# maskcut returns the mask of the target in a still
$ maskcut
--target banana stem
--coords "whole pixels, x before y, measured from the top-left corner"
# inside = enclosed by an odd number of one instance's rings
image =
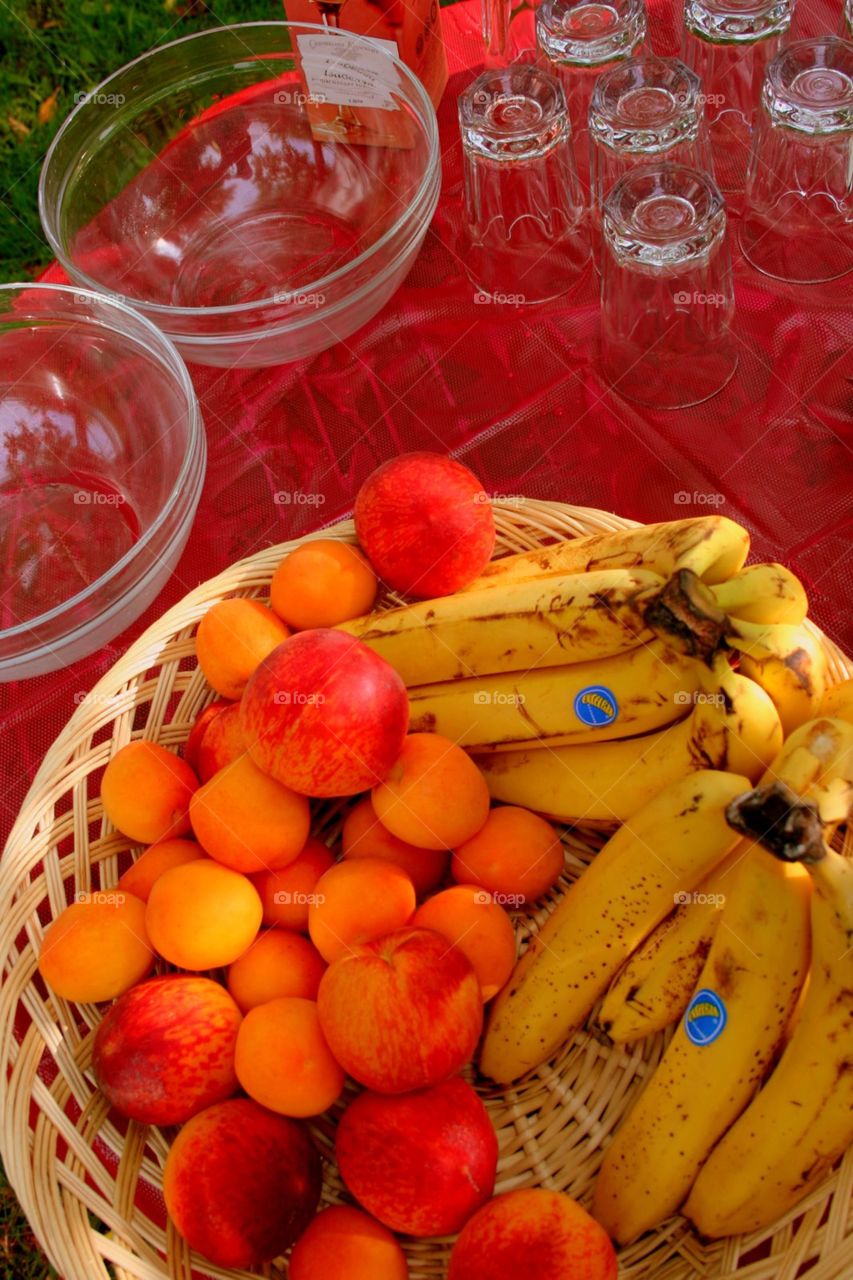
[[[790,862],[817,863],[825,857],[824,831],[817,806],[799,797],[783,782],[778,780],[759,786],[733,800],[727,807],[726,820],[733,829],[756,841],[781,861]]]
[[[730,627],[728,617],[717,605],[711,591],[692,570],[683,568],[677,571],[645,607],[644,616],[647,625],[658,635],[668,640],[688,655],[710,664],[714,656],[722,648]]]

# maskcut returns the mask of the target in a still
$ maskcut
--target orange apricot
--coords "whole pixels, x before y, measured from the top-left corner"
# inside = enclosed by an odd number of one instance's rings
[[[449,851],[418,848],[398,838],[378,821],[370,798],[366,796],[352,808],[344,821],[342,835],[342,854],[345,859],[368,857],[384,859],[401,867],[409,876],[414,884],[417,896],[421,897],[433,891],[446,877],[450,860]]]
[[[297,1242],[290,1256],[288,1272],[289,1280],[330,1280],[334,1276],[347,1280],[408,1280],[409,1273],[405,1255],[399,1243],[390,1231],[366,1213],[347,1205],[332,1205],[317,1215]]]
[[[217,602],[207,611],[199,624],[196,636],[196,653],[199,665],[208,682],[222,697],[235,700],[240,698],[250,675],[261,661],[290,634],[288,629],[270,608],[257,600],[234,598]]]
[[[151,888],[160,875],[171,868],[204,857],[204,852],[194,840],[175,838],[156,843],[144,850],[118,881],[117,890],[133,894],[147,904]]]
[[[317,883],[321,876],[334,865],[335,859],[328,847],[319,840],[310,835],[303,849],[296,859],[285,867],[259,873],[251,877],[263,904],[263,924],[307,933],[309,909]]]
[[[218,772],[195,793],[190,804],[190,815],[195,835],[207,853],[221,863],[237,871],[252,873],[287,865],[299,855],[307,839],[310,825],[310,809],[308,800],[287,788],[260,770],[248,755],[244,755]]]
[[[430,898],[418,908],[412,920],[412,927],[429,928],[439,933],[466,955],[476,972],[484,1001],[491,999],[507,981],[514,967],[516,949],[515,936],[511,921],[503,908],[492,900],[489,893],[476,885],[456,885]]]
[[[148,974],[153,966],[155,957],[146,928],[146,906],[140,899],[131,894],[115,890],[77,895],[75,902],[64,909],[48,927],[43,938],[38,961],[39,972],[50,988],[59,996],[68,1000],[94,1003],[114,999]]]
[[[400,839],[421,848],[437,850],[452,848],[476,834],[486,822],[489,810],[489,792],[482,773],[461,747],[440,735],[431,733],[412,733],[407,736],[400,756],[385,780],[373,789],[372,800],[375,813],[384,826]]]
[[[491,811],[485,824],[473,837],[457,846],[453,855],[451,868],[454,879],[469,884],[476,884],[489,891],[499,903],[513,908],[538,900],[555,885],[564,868],[564,852],[556,830],[543,818],[525,809],[514,806],[499,806]]]
[[[350,951],[354,946],[373,940],[400,929],[408,923],[416,907],[415,891],[411,880],[401,868],[385,860],[364,858],[336,863],[317,883],[314,898],[309,908],[308,928],[311,940],[328,964]]]
[[[227,974],[227,988],[242,1012],[281,997],[298,997],[315,1001],[321,977],[326,968],[326,963],[309,940],[297,933],[285,930],[268,929],[261,932],[249,948],[229,966]]]
[[[317,1115],[328,1109],[339,1097],[344,1087],[344,1072],[331,1053],[321,1030],[315,1001],[294,997],[283,997],[258,1006],[246,1013],[238,1032],[235,1055],[235,1070],[241,1086],[252,1099],[276,1113],[298,1118]]]
[[[196,775],[185,761],[156,743],[144,739],[125,744],[108,762],[101,783],[101,797],[105,813],[116,829],[139,843],[151,844],[188,833],[190,829],[189,810],[190,798],[199,785]]]
[[[273,609],[289,626],[299,630],[331,627],[369,612],[375,600],[378,584],[376,576],[367,558],[355,547],[338,540],[321,538],[304,543],[288,554],[277,568],[271,583],[271,604]]]
[[[262,908],[257,891],[247,877],[211,859],[203,858],[171,869],[160,876],[151,889],[145,916],[146,926],[152,945],[167,961],[181,968],[197,971],[229,965],[251,945],[261,924]]]

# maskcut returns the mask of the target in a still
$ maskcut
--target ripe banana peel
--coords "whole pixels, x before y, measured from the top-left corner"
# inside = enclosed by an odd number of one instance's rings
[[[733,882],[731,873],[738,867],[751,844],[741,839],[727,857],[698,886],[692,894],[683,894],[676,908],[649,936],[618,973],[604,999],[596,1021],[615,1043],[630,1043],[669,1026],[683,1014],[695,989],[712,944],[728,890]]]
[[[470,750],[506,750],[529,744],[549,746],[609,740],[648,732],[686,716],[699,685],[699,663],[671,649],[664,641],[658,640],[604,660],[430,684],[410,690],[410,732],[436,731]]]
[[[567,574],[508,582],[502,590],[486,588],[407,605],[342,624],[341,629],[357,637],[387,660],[409,686],[459,679],[472,676],[590,661],[621,653],[654,639],[643,618],[642,605],[664,585],[661,577],[644,569],[609,569],[582,574]]]
[[[476,591],[488,586],[504,586],[510,581],[550,574],[580,574],[602,569],[633,568],[649,570],[664,578],[670,577],[679,568],[690,568],[705,582],[711,584],[724,582],[742,569],[749,550],[749,535],[745,529],[723,516],[714,515],[655,524],[572,539],[492,561],[467,590]]]
[[[833,686],[826,691],[820,707],[820,714],[825,717],[836,718],[853,723],[853,677],[843,682]]]
[[[782,733],[778,715],[768,695],[752,681],[732,671],[723,655],[716,657],[710,670],[699,668],[702,687],[689,718],[653,733],[616,741],[502,752],[476,757],[494,799],[536,810],[560,822],[609,824],[626,821],[662,789],[698,769],[721,769],[739,773],[756,782],[782,746]]]
[[[739,865],[694,996],[662,1059],[607,1149],[594,1189],[592,1214],[618,1243],[627,1244],[674,1213],[683,1202],[710,1150],[755,1095],[781,1042],[807,971],[810,953],[809,878],[780,862],[755,844]]]
[[[812,962],[808,989],[790,1040],[767,1083],[710,1154],[687,1199],[683,1210],[703,1235],[716,1238],[765,1228],[786,1213],[820,1182],[853,1140],[853,864],[823,844],[819,825],[802,805],[794,818],[789,814],[787,825],[793,839],[777,848],[780,856],[802,858],[812,878]]]
[[[757,563],[746,566],[730,578],[712,587],[712,593],[717,607],[731,618],[754,624],[789,624],[797,626],[805,620],[808,609],[808,599],[802,584],[789,569],[779,563]]]
[[[712,770],[701,770],[668,786],[611,837],[579,879],[569,889],[521,957],[511,977],[492,1004],[479,1062],[482,1072],[502,1084],[516,1079],[549,1058],[584,1020],[622,962],[671,909],[674,892],[692,890],[729,851],[737,839],[725,820],[724,811],[747,782],[743,776]]]
[[[763,687],[776,705],[786,736],[816,715],[823,700],[827,681],[827,663],[822,643],[816,634],[804,625],[775,624],[767,626],[731,619],[731,631],[727,638],[728,645],[740,652],[740,670]]]

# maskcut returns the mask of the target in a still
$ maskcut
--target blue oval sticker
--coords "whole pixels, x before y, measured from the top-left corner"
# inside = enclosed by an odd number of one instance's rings
[[[693,1044],[704,1046],[712,1043],[720,1036],[726,1025],[727,1015],[724,1003],[716,993],[709,989],[701,989],[691,999],[684,1016],[684,1028],[688,1038]]]
[[[619,711],[618,703],[612,691],[603,686],[588,686],[577,693],[573,705],[575,714],[582,723],[590,727],[601,727],[610,724],[617,718]]]

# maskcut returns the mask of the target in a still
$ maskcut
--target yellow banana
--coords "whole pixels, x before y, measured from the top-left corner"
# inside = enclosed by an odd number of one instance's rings
[[[732,618],[759,624],[801,624],[806,618],[808,607],[807,595],[801,583],[785,566],[775,563],[758,563],[747,566],[727,580],[713,587],[712,591],[717,607]]]
[[[475,591],[490,585],[504,585],[510,581],[556,573],[579,574],[601,569],[630,568],[647,569],[667,579],[679,568],[690,568],[708,584],[724,582],[742,569],[749,549],[749,535],[745,529],[723,516],[714,515],[656,524],[576,538],[492,561],[468,589]]]
[[[723,657],[717,657],[711,670],[698,667],[703,687],[688,718],[657,732],[617,741],[493,753],[476,757],[494,799],[536,810],[562,822],[616,823],[625,821],[662,789],[698,768],[729,769],[757,781],[783,743],[779,717],[768,695],[754,682],[733,672]]]
[[[844,720],[820,717],[798,728],[787,738],[781,751],[760,779],[763,785],[776,781],[784,784],[797,796],[809,799],[815,807],[821,822],[828,828],[845,821],[853,808],[853,724]]]
[[[693,1186],[683,1210],[703,1235],[714,1238],[762,1229],[785,1214],[822,1180],[853,1140],[853,872],[853,863],[813,840],[805,854],[813,881],[812,908],[812,960],[809,987],[791,1037],[768,1082],[713,1150]]]
[[[645,570],[613,569],[589,573],[508,582],[504,589],[471,591],[405,606],[343,624],[341,629],[355,635],[389,662],[408,686],[459,679],[463,677],[583,662],[624,652],[653,638],[640,612],[643,602],[663,586],[661,578]]]
[[[435,731],[472,750],[506,749],[529,743],[554,746],[567,743],[603,741],[651,731],[685,716],[693,704],[693,695],[699,686],[699,663],[670,649],[665,642],[657,639],[621,654],[598,661],[478,677],[422,686],[410,690],[410,731]]]
[[[820,706],[820,714],[827,717],[838,718],[853,723],[853,678],[850,678],[827,689]]]
[[[677,906],[634,953],[616,977],[604,999],[596,1021],[615,1043],[630,1043],[669,1026],[683,1014],[694,991],[712,943],[732,877],[728,874],[740,865],[749,842],[739,841],[729,855],[690,893],[682,892],[675,895]]]
[[[685,1010],[715,933],[722,904],[733,882],[733,871],[743,858],[747,842],[741,842],[691,896],[649,936],[616,978],[606,996],[599,1015],[599,1023],[615,1042],[630,1042],[672,1024]],[[823,822],[828,840],[836,823],[845,820],[853,802],[853,724],[823,719],[799,728],[786,742],[761,782],[781,781],[814,805]]]
[[[675,891],[692,889],[728,852],[736,840],[724,817],[725,808],[744,788],[743,776],[703,769],[660,793],[612,836],[578,880],[569,889],[521,957],[508,983],[494,1000],[484,1039],[479,1067],[486,1074],[502,1084],[514,1080],[547,1059],[585,1019],[618,967],[647,933],[669,912]]]
[[[727,637],[728,645],[741,653],[740,670],[763,687],[776,705],[786,736],[816,715],[824,695],[826,683],[826,659],[822,644],[813,631],[804,625],[781,624],[766,626],[732,619],[732,632]]]
[[[606,1151],[594,1189],[592,1214],[618,1243],[627,1244],[674,1213],[683,1202],[710,1150],[755,1094],[781,1042],[809,965],[809,878],[754,844],[740,865],[694,995],[659,1064]]]

